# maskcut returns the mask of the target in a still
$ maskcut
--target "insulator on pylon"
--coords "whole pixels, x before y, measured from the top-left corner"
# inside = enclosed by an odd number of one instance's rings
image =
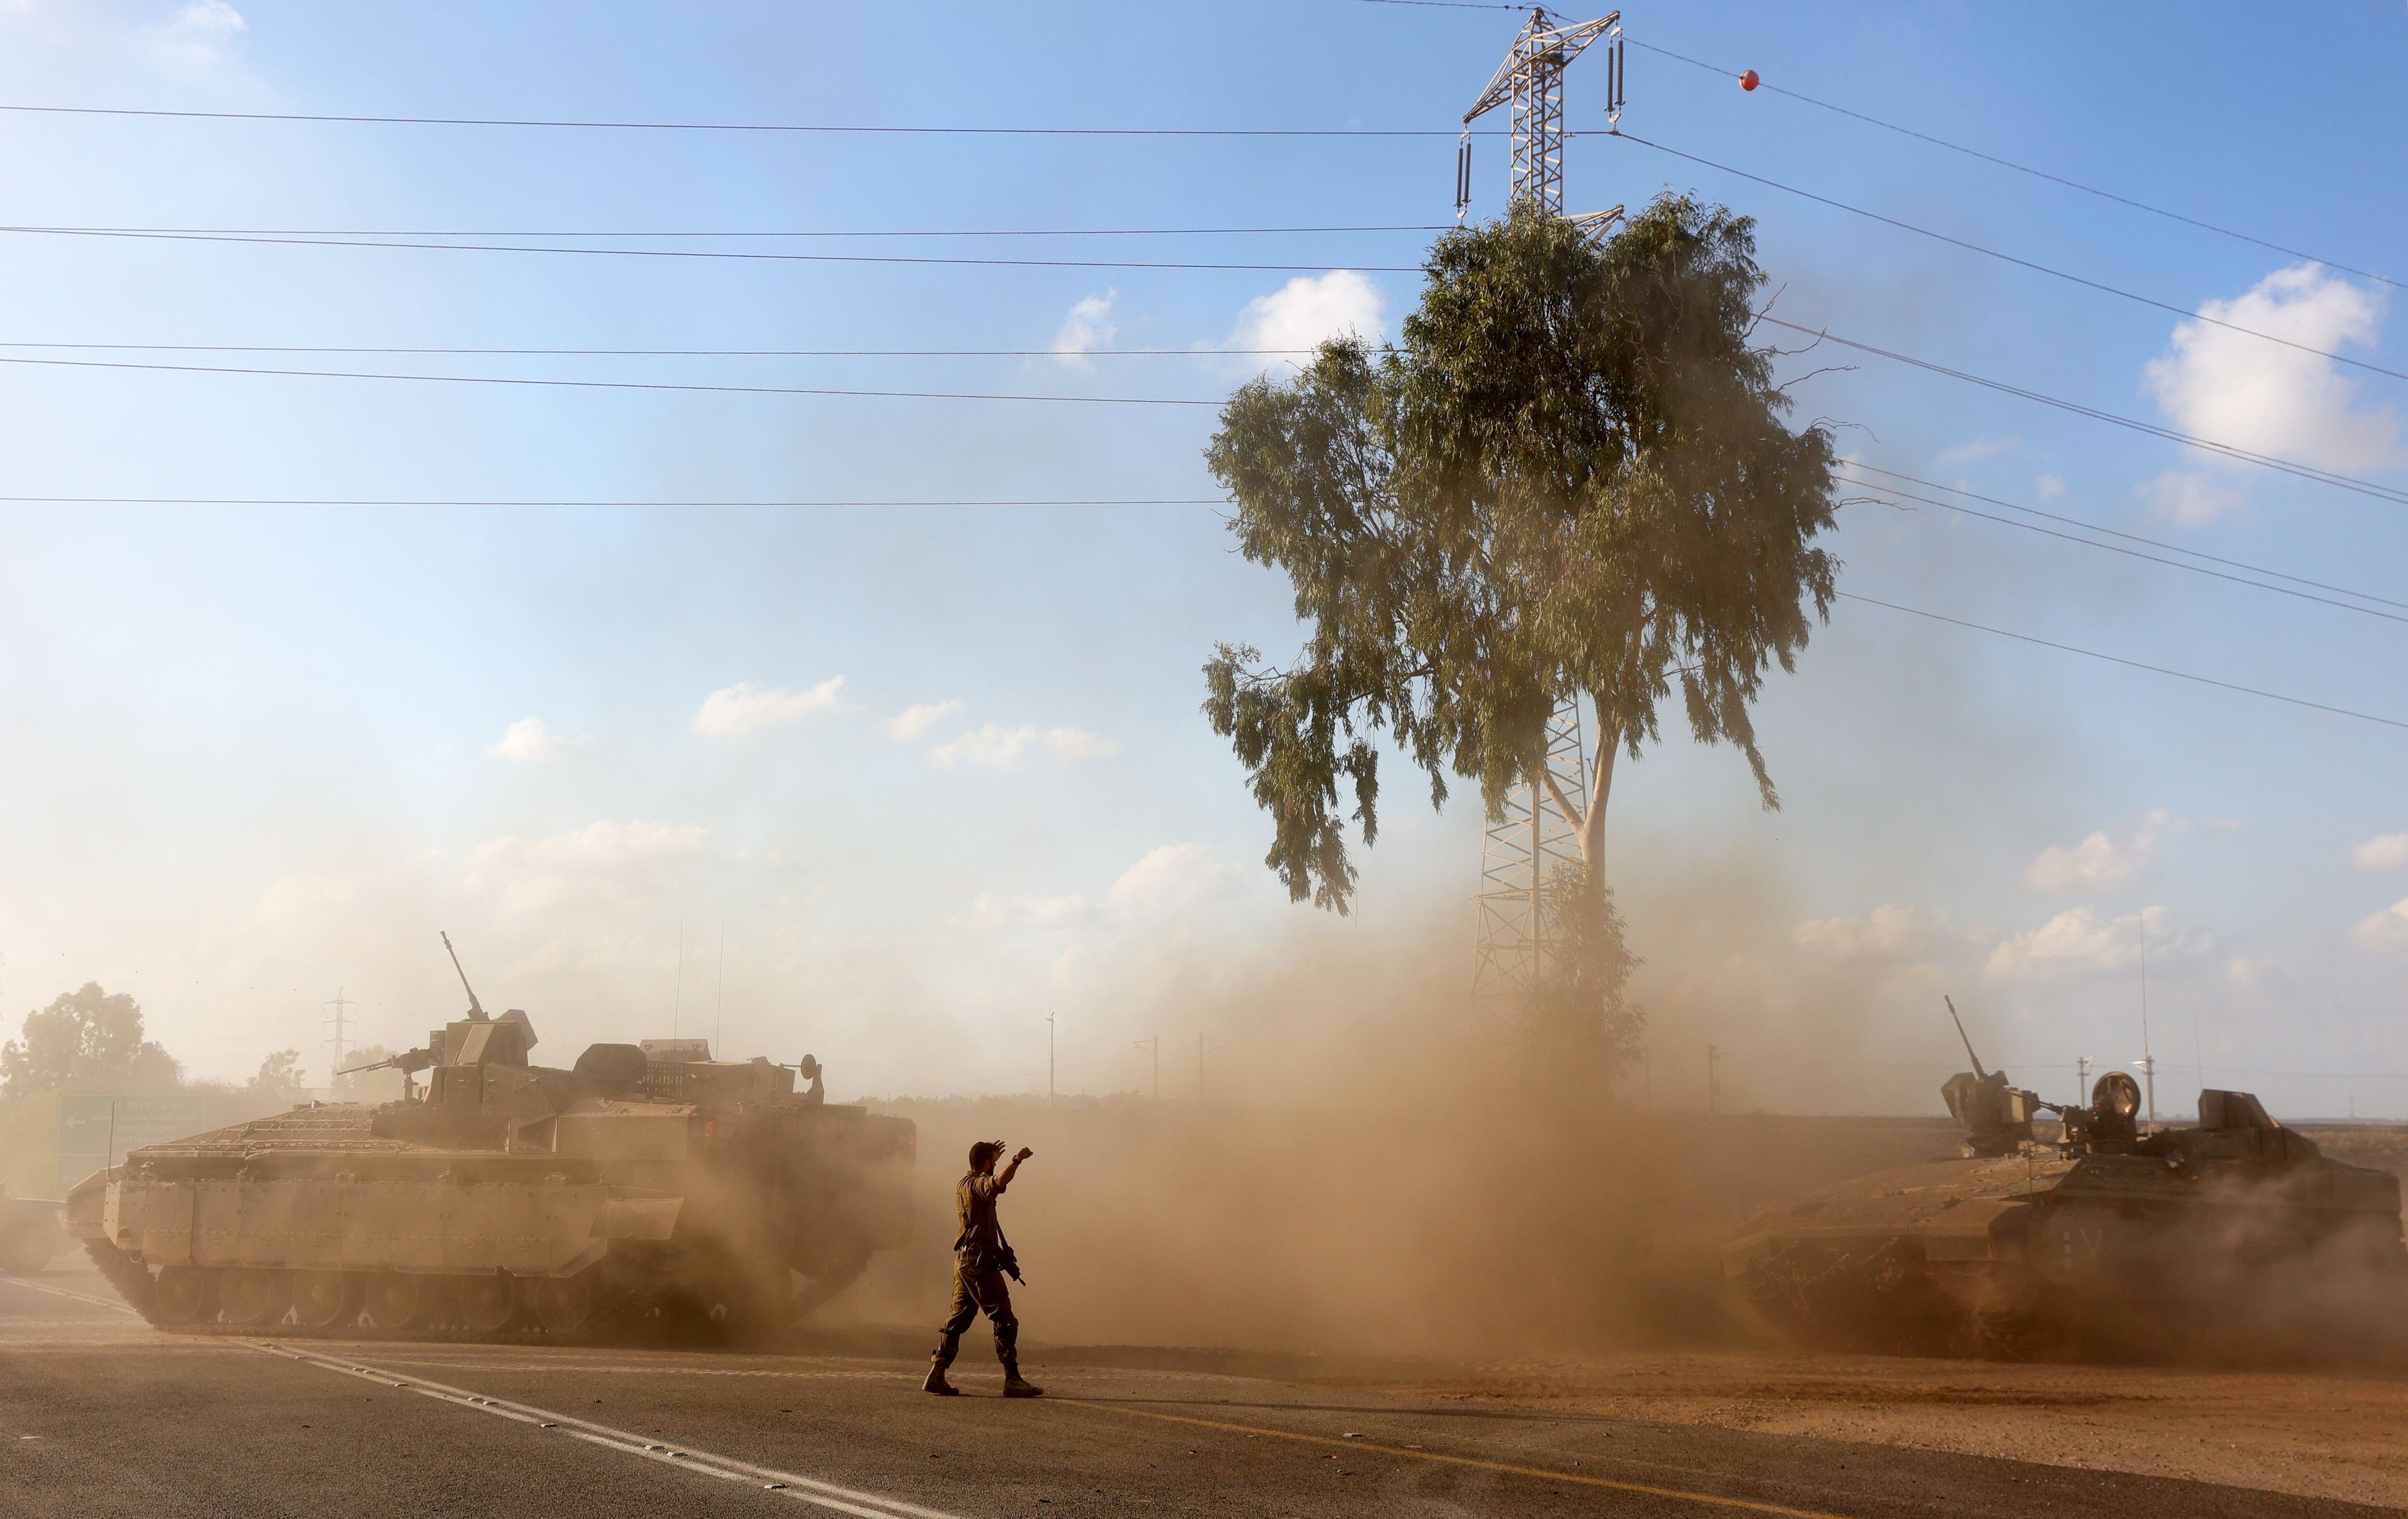
[[[1470,171],[1471,143],[1468,132],[1459,142],[1455,193],[1455,210],[1459,223],[1468,206],[1470,194]]]

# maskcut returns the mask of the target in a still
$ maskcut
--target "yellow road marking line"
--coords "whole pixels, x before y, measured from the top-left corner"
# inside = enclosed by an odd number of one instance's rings
[[[1701,1505],[1783,1516],[1786,1519],[1854,1519],[1847,1516],[1766,1502],[1484,1459],[1299,1432],[1138,1409],[1072,1397],[1047,1398],[1054,1401],[1146,1419],[1327,1446],[1349,1451],[1368,1451],[1397,1456],[1684,1501]]]

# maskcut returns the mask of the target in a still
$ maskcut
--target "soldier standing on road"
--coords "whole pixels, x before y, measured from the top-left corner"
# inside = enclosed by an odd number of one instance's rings
[[[954,1243],[956,1261],[953,1307],[943,1326],[924,1390],[942,1397],[958,1394],[945,1375],[958,1352],[960,1337],[982,1310],[992,1321],[996,1353],[1005,1371],[1005,1397],[1040,1397],[1042,1389],[1024,1380],[1019,1369],[1016,1347],[1018,1322],[1013,1313],[1005,1277],[1020,1280],[1016,1257],[999,1227],[996,1204],[1032,1151],[1022,1147],[997,1175],[996,1167],[1005,1149],[1001,1141],[980,1141],[968,1153],[969,1170],[955,1187],[960,1231]]]

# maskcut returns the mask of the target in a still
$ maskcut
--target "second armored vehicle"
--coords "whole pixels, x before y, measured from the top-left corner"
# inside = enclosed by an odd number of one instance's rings
[[[1727,1273],[1768,1318],[1806,1340],[1856,1349],[1906,1353],[2019,1354],[2053,1340],[2126,1344],[2161,1340],[2171,1326],[2214,1329],[2281,1299],[2271,1288],[2299,1271],[2321,1283],[2350,1278],[2395,1294],[2408,1271],[2397,1176],[2326,1158],[2307,1138],[2276,1123],[2251,1094],[2203,1090],[2198,1125],[2142,1131],[2138,1084],[2119,1070],[2100,1078],[2088,1107],[2059,1107],[2060,1135],[2043,1142],[2033,1125],[2048,1105],[1976,1061],[1943,1085],[1943,1097],[1965,1133],[1964,1156],[1872,1174],[1752,1219],[1723,1250]]]

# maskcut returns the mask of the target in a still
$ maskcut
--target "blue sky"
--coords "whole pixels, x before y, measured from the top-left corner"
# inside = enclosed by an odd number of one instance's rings
[[[1268,831],[1196,708],[1213,640],[1295,641],[1281,582],[1235,557],[1214,507],[200,507],[0,505],[0,1008],[9,1018],[89,978],[138,993],[166,1042],[202,1074],[239,1075],[285,1044],[323,1070],[319,1004],[344,988],[378,1040],[415,1039],[456,1003],[433,933],[450,928],[490,1001],[533,1010],[550,1055],[706,1018],[738,1052],[826,1057],[842,1093],[1041,1086],[1045,1011],[1058,1011],[1066,1087],[1142,1085],[1141,1039],[1222,1044],[1231,1081],[1268,1094],[1398,1027],[1459,1029],[1480,820],[1398,781],[1354,920],[1293,909],[1257,863]],[[1028,357],[738,358],[209,354],[22,347],[0,356],[792,387],[1218,400],[1264,360],[1068,350],[1291,348],[1347,324],[1391,334],[1414,299],[1424,231],[1057,237],[638,239],[637,233],[1424,227],[1449,220],[1455,122],[1512,36],[1513,13],[1361,3],[958,8],[910,21],[865,7],[307,7],[206,0],[0,0],[0,104],[229,111],[939,126],[1400,128],[1429,138],[781,135],[237,122],[0,112],[0,185],[14,226],[540,234],[543,246],[1301,265],[1309,272],[690,260],[0,234],[1,337],[17,344],[1028,351]],[[2075,1057],[2136,1058],[2143,924],[2163,1107],[2186,1108],[2198,1066],[2291,1113],[2408,1113],[2408,735],[1844,602],[1759,715],[1784,811],[1762,813],[1739,757],[1672,742],[1619,776],[1610,870],[1632,925],[1661,1101],[1701,1101],[1703,1046],[1736,1051],[1726,1092],[1772,1108],[1928,1111],[1952,1057],[1937,998],[1951,991],[1995,1057],[2062,1096]],[[1205,498],[1210,407],[571,390],[0,365],[0,495],[489,502],[1010,501]],[[2273,27],[2240,7],[1896,7],[1631,9],[1631,38],[2363,270],[2408,279],[2397,104],[2408,7],[2326,6]],[[2401,382],[2072,285],[1603,135],[1597,59],[1570,79],[1567,207],[1581,211],[1685,188],[1755,216],[1782,317],[2036,391],[2401,489]],[[2404,369],[2395,288],[2016,175],[1633,47],[1625,128],[1637,137],[2172,305]],[[2231,464],[2007,396],[1829,348],[1788,361],[1801,418],[1831,417],[1851,457],[2197,551],[2401,601],[2404,506]],[[1849,506],[1835,545],[1858,595],[2357,710],[2408,720],[2407,627],[1910,504]],[[1474,215],[1502,208],[1505,150],[1477,144]]]

